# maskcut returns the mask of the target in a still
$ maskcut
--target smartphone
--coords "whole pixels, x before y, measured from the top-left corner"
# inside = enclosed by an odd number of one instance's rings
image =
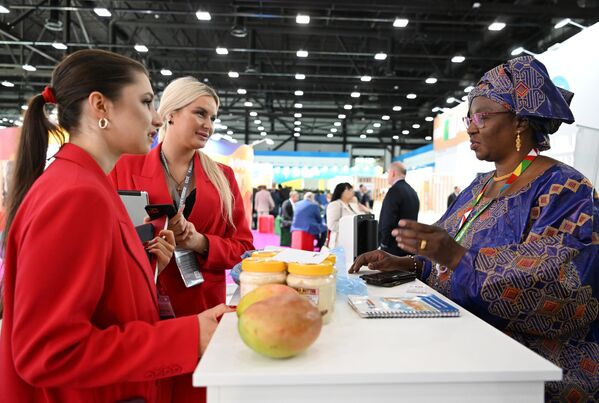
[[[139,225],[135,227],[137,233],[142,243],[148,242],[154,238],[154,228],[153,224],[149,223]],[[151,262],[152,256],[150,253],[146,251],[146,255]]]
[[[150,204],[145,206],[145,209],[150,219],[154,220],[161,217],[166,215],[169,219],[176,215],[177,211],[173,204]]]
[[[377,273],[367,274],[360,276],[367,284],[388,287],[394,286],[413,281],[416,279],[416,274],[413,272],[401,271],[391,271],[389,272],[383,272]]]

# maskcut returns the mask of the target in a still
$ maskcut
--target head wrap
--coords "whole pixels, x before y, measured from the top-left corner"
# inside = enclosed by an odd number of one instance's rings
[[[46,86],[42,92],[41,94],[46,104],[47,103],[52,104],[56,104],[56,101],[53,89],[49,86]]]
[[[542,151],[550,148],[549,135],[556,132],[562,122],[573,123],[574,118],[569,105],[574,94],[553,84],[544,65],[532,56],[521,56],[508,61],[504,64],[498,66],[485,73],[476,86],[470,93],[468,101],[470,106],[474,97],[483,96],[500,104],[508,110],[514,112],[516,116],[527,119],[535,135],[538,149]]]

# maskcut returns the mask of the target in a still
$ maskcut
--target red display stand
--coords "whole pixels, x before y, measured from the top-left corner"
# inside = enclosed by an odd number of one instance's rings
[[[307,232],[301,231],[292,231],[292,235],[291,248],[309,251],[314,251],[314,246],[315,236]]]
[[[262,216],[258,216],[258,232],[263,233],[274,233],[274,216],[272,215],[260,215]]]

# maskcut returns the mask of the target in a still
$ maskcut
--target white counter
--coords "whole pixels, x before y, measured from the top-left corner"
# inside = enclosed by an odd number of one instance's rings
[[[237,332],[237,318],[234,313],[225,315],[193,376],[194,386],[207,386],[208,403],[241,402],[401,402],[543,402],[544,381],[561,380],[561,369],[497,330],[463,309],[459,318],[400,319],[361,319],[344,300],[338,300],[332,322],[324,327],[317,341],[305,352],[291,359],[277,360],[260,356],[244,345]],[[392,288],[369,287],[370,295],[404,295],[407,284]]]

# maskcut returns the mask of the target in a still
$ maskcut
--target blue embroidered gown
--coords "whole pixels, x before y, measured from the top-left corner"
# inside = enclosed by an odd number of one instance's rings
[[[599,401],[599,200],[590,181],[573,168],[561,163],[557,163],[515,194],[500,197],[475,220],[461,243],[468,251],[454,271],[438,274],[430,260],[424,260],[423,280],[468,310],[554,363],[563,369],[563,381],[546,383],[546,402]],[[455,236],[462,216],[492,174],[488,173],[479,177],[461,193],[456,201],[435,225],[444,228],[450,235]]]

